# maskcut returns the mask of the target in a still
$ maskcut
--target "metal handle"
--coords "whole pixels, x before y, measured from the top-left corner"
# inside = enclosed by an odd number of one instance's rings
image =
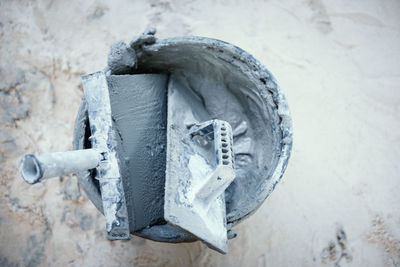
[[[197,144],[201,146],[207,146],[208,142],[213,142],[214,146],[209,147],[208,149],[212,156],[210,159],[215,161],[215,167],[208,177],[201,178],[202,182],[195,191],[196,198],[206,205],[208,207],[215,199],[223,194],[226,189],[235,178],[234,163],[234,157],[232,148],[233,144],[233,138],[232,129],[229,123],[221,120],[210,120],[191,127],[190,134]]]
[[[65,152],[57,152],[40,155],[26,154],[21,161],[20,170],[23,179],[30,184],[34,184],[46,178],[56,177],[72,173],[76,173],[87,170],[92,169],[97,167],[102,159],[102,155],[100,151],[95,149],[86,149],[82,150],[78,150]]]

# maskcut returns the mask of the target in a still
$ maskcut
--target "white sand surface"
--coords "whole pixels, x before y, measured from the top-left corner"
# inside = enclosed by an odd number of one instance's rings
[[[336,266],[400,266],[400,0],[335,1],[322,0],[282,1],[157,1],[16,1],[2,0],[0,7],[0,266]],[[129,41],[150,26],[156,26],[159,38],[189,35],[212,37],[232,43],[253,54],[274,74],[288,99],[294,123],[294,147],[287,171],[282,181],[256,214],[236,227],[239,236],[229,242],[230,252],[225,256],[211,250],[199,242],[188,244],[162,244],[136,237],[128,241],[106,241],[104,219],[78,187],[74,175],[31,186],[24,184],[17,171],[21,156],[28,152],[40,153],[72,149],[73,124],[82,95],[79,76],[96,71],[105,67],[110,44],[120,40]]]

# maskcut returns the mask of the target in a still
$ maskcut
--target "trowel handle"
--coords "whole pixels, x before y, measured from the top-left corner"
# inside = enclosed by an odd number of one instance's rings
[[[30,184],[35,184],[43,179],[60,176],[72,173],[76,173],[95,168],[99,165],[102,159],[102,155],[100,151],[95,149],[86,149],[82,150],[78,150],[63,152],[58,152],[40,155],[26,154],[21,161],[20,170],[23,179]]]

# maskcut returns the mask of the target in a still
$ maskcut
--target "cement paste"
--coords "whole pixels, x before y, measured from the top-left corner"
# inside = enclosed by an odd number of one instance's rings
[[[110,92],[110,100],[114,123],[119,136],[117,150],[120,160],[120,166],[125,188],[125,197],[128,204],[129,224],[132,232],[163,221],[164,187],[165,182],[166,136],[167,113],[166,98],[168,75],[150,74],[140,75],[112,75],[107,78]]]

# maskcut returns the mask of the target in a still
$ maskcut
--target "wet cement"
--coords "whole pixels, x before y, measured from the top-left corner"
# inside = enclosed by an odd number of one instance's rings
[[[159,223],[163,220],[164,188],[165,180],[167,104],[166,91],[168,79],[168,75],[148,74],[140,75],[112,75],[107,78],[109,89],[112,114],[118,138],[117,152],[119,157],[120,170],[124,184],[124,188],[130,221],[129,222],[131,231],[135,231],[154,224]]]

